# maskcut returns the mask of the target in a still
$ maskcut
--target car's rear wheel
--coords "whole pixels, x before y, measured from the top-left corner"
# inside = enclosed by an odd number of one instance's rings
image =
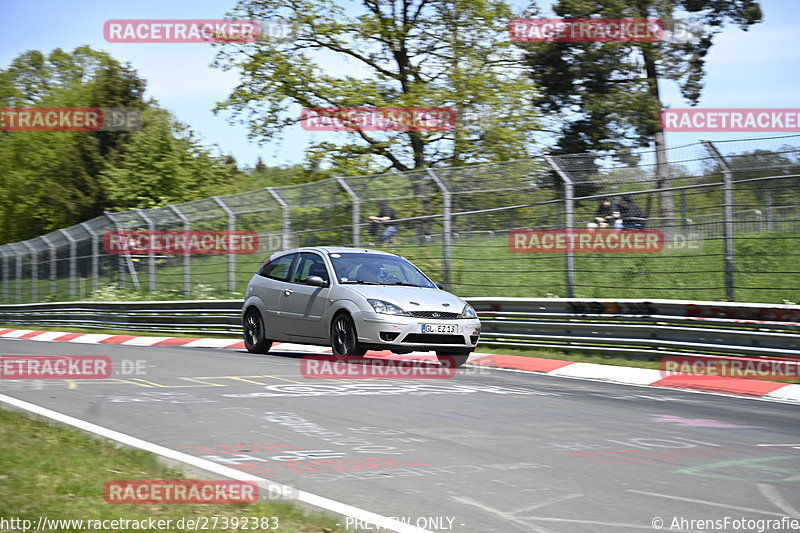
[[[260,312],[256,307],[251,307],[246,312],[243,318],[243,335],[246,349],[251,353],[266,354],[272,346],[272,341],[265,338],[265,332],[264,323]]]
[[[467,361],[472,350],[436,350],[437,357],[440,363],[448,366],[451,368],[457,368],[463,366]]]
[[[365,354],[367,350],[366,346],[358,342],[357,332],[352,319],[348,314],[342,313],[335,317],[331,325],[330,338],[333,355],[338,357],[345,356],[361,356]]]

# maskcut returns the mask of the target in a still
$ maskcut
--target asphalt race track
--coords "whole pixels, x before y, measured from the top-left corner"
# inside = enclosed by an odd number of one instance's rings
[[[676,390],[621,385],[493,369],[461,369],[453,379],[347,380],[304,379],[299,371],[302,354],[256,356],[235,350],[148,347],[0,340],[1,355],[105,355],[114,361],[115,376],[101,380],[0,381],[0,393],[156,443],[434,531],[481,532],[612,532],[642,530],[688,531],[703,530],[688,520],[729,520],[716,531],[757,531],[758,521],[780,521],[784,517],[800,518],[800,406]],[[791,531],[772,522],[771,531]]]

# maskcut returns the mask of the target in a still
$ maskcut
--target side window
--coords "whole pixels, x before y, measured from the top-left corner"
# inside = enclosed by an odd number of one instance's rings
[[[258,274],[265,277],[272,279],[283,281],[287,280],[292,263],[297,254],[290,254],[279,257],[274,260],[267,263],[259,270]]]
[[[301,282],[310,276],[320,276],[324,281],[329,281],[328,273],[323,260],[319,255],[312,253],[301,253],[299,262],[292,281]]]

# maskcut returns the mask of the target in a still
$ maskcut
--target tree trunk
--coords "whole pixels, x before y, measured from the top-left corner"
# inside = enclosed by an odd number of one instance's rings
[[[660,210],[659,215],[662,219],[659,225],[669,228],[676,226],[673,191],[667,190],[671,185],[664,132],[659,115],[658,125],[654,134],[654,141],[656,152],[656,188],[660,190]],[[658,75],[655,60],[646,49],[642,51],[650,93],[658,106],[659,113],[663,107],[660,97],[660,93],[658,85]]]

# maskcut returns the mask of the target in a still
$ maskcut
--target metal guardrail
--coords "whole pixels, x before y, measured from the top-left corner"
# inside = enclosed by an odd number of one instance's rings
[[[481,344],[605,352],[633,355],[700,355],[741,356],[800,359],[800,306],[670,300],[594,299],[467,298],[482,319]],[[2,305],[0,309],[0,324],[7,326],[62,328],[73,327],[180,334],[241,334],[240,317],[241,300],[147,301],[106,303],[74,302]]]

